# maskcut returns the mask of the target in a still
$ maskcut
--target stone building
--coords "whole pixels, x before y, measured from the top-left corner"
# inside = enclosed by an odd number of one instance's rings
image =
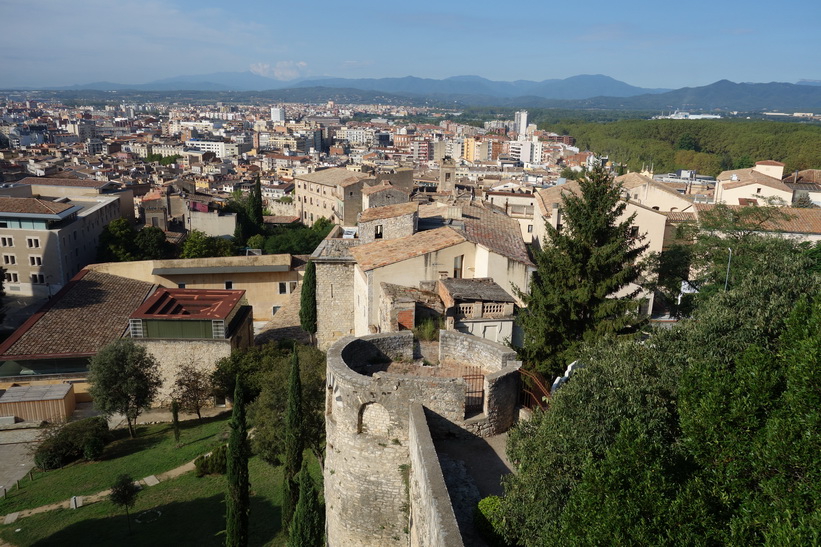
[[[418,224],[418,204],[414,202],[406,202],[393,205],[389,205],[365,209],[360,215],[358,223],[358,239],[362,244],[383,239],[394,239],[409,236],[416,232]]]
[[[519,388],[519,363],[513,350],[501,345],[457,332],[440,331],[437,366],[426,366],[417,358],[412,332],[378,334],[360,338],[344,337],[330,348],[327,359],[326,436],[327,441],[324,477],[328,546],[440,545],[459,546],[463,543],[432,440],[441,436],[493,436],[507,431],[514,424]]]

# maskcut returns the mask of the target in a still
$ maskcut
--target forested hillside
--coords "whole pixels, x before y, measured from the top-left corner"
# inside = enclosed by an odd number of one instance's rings
[[[541,129],[574,136],[578,147],[608,156],[615,162],[624,163],[629,170],[640,170],[643,166],[652,167],[655,173],[668,172],[678,169],[696,169],[702,174],[715,176],[723,170],[748,167],[761,160],[776,160],[786,164],[785,173],[798,169],[821,168],[821,125],[749,120],[625,120],[606,123],[563,121],[543,123],[534,117]]]

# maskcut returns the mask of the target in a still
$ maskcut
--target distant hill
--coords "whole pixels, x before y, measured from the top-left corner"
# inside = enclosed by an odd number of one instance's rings
[[[457,76],[440,80],[419,78],[411,76],[401,78],[355,79],[334,78],[301,81],[296,87],[339,87],[405,94],[426,95],[481,95],[500,98],[510,98],[526,96],[533,96],[551,99],[582,99],[599,96],[626,97],[649,93],[659,93],[669,90],[639,88],[603,75],[580,75],[562,79],[552,79],[539,82],[523,80],[511,82],[489,80],[478,76]]]
[[[821,112],[821,81],[802,80],[798,83],[738,83],[722,80],[709,85],[671,90],[638,88],[603,75],[584,75],[538,82],[522,80],[511,82],[494,81],[476,76],[459,76],[438,80],[413,77],[372,79],[347,79],[333,78],[283,82],[248,72],[223,72],[204,75],[180,76],[138,85],[131,85],[103,82],[49,89],[55,91],[81,91],[85,90],[179,94],[190,95],[236,93],[276,101],[314,102],[333,100],[341,102],[383,102],[394,104],[404,101],[414,105],[481,106],[586,109],[729,111],[760,111],[773,110]]]

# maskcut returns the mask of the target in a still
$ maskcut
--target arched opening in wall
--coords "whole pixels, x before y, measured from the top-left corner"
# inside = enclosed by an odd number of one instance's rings
[[[379,436],[388,436],[391,422],[389,413],[380,403],[366,403],[360,407],[358,415],[357,433]]]

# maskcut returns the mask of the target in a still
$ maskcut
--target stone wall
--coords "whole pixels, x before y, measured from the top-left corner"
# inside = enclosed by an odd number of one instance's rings
[[[335,341],[344,336],[354,333],[354,302],[353,279],[355,263],[351,262],[322,262],[318,260],[315,262],[316,272],[316,296],[318,321],[317,326],[317,342],[320,350],[324,351]]]
[[[393,239],[409,236],[414,234],[416,227],[416,213],[362,222],[358,222],[358,236],[362,244],[369,243],[375,241]],[[376,230],[376,226],[381,226],[382,234],[382,238],[378,239],[375,236]]]
[[[518,395],[518,366],[514,352],[498,344],[458,333],[442,333],[445,348],[439,356],[481,366],[485,372],[486,414],[477,419],[465,420],[466,385],[464,379],[407,375],[378,371],[379,365],[395,361],[411,361],[414,356],[414,339],[411,331],[385,333],[356,338],[348,336],[337,341],[327,352],[327,370],[325,496],[327,508],[328,545],[459,545],[446,507],[449,503],[443,481],[439,485],[429,431],[480,431],[486,435],[500,433],[511,423]],[[425,406],[426,420],[417,415],[420,404]]]
[[[410,545],[420,547],[437,546],[462,547],[463,543],[454,512],[422,405],[412,403],[410,411],[410,433],[409,437],[410,457],[410,467],[408,476],[410,513],[409,517]]]
[[[218,360],[231,354],[231,341],[227,339],[217,339],[213,340],[195,339],[190,340],[178,339],[157,339],[133,338],[135,343],[144,347],[159,362],[162,385],[153,406],[166,406],[170,405],[173,386],[178,371],[181,366],[190,364],[199,370],[203,370],[209,374],[214,371]]]

